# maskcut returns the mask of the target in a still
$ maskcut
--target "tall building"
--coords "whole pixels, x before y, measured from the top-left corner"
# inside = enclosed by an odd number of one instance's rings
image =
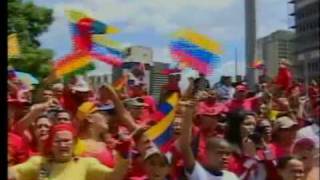
[[[89,82],[90,86],[94,89],[97,90],[101,85],[106,84],[110,84],[111,82],[111,74],[93,74],[91,75],[87,75],[85,78],[86,81]]]
[[[274,32],[267,36],[261,38],[257,40],[257,53],[256,51],[257,58],[262,59],[266,68],[266,70],[267,76],[272,77],[276,76],[278,72],[279,64],[280,59],[287,59],[291,62],[294,58],[293,53],[294,53],[294,49],[293,42],[295,36],[293,32],[285,30],[279,30],[275,32]]]
[[[150,94],[158,100],[159,100],[160,96],[161,87],[165,84],[167,83],[168,79],[169,78],[165,75],[163,75],[162,76],[161,71],[169,67],[169,64],[165,63],[158,62],[154,62],[152,68],[151,66],[150,77]]]
[[[256,83],[256,78],[255,71],[251,68],[250,68],[255,58],[256,32],[256,0],[245,0],[245,45],[246,65],[246,79],[251,87],[254,87],[255,81]]]
[[[294,24],[290,27],[295,29],[296,33],[295,42],[295,54],[296,58],[295,65],[296,69],[295,73],[299,77],[304,79],[308,82],[314,78],[319,78],[320,74],[320,50],[319,41],[320,43],[319,34],[320,25],[319,22],[319,0],[291,0],[288,5],[293,5],[293,11],[290,15],[294,20]]]

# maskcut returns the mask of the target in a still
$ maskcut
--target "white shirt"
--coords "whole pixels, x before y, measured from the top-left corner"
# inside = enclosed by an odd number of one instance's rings
[[[186,172],[186,174],[188,178],[188,180],[239,180],[239,179],[234,173],[224,170],[222,170],[222,176],[217,176],[210,173],[206,170],[197,162],[196,162],[192,172],[191,174],[188,172]]]
[[[297,135],[296,140],[298,140],[304,138],[308,138],[312,139],[315,143],[316,147],[319,148],[320,134],[320,130],[319,125],[318,125],[314,123],[314,124],[308,126],[301,129],[297,132]]]

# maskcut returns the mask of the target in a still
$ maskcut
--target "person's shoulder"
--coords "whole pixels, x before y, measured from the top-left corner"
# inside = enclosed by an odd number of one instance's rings
[[[228,180],[238,180],[239,178],[232,172],[227,170],[223,170],[223,179]]]
[[[311,131],[312,129],[312,125],[309,125],[304,127],[300,129],[299,129],[297,133],[302,135]]]

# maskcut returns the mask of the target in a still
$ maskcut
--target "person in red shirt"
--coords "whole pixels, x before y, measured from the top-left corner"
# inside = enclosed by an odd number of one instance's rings
[[[144,108],[148,108],[149,107],[148,104],[144,103],[144,102],[143,98],[139,97],[135,98],[132,98],[124,100],[124,105],[134,119],[137,124],[144,126],[148,126],[148,123],[152,120],[150,119],[144,119],[143,114]]]
[[[239,176],[242,180],[266,178],[267,177],[266,170],[267,168],[271,169],[275,169],[272,163],[273,158],[269,156],[270,152],[269,148],[265,145],[260,151],[258,148],[258,143],[253,139],[253,135],[255,132],[257,122],[255,113],[242,110],[231,112],[227,115],[228,129],[225,137],[228,142],[230,142],[233,147],[233,153],[228,165],[228,169],[232,172]],[[257,155],[261,153],[264,158],[262,159]]]
[[[63,102],[62,107],[73,115],[77,112],[78,107],[83,103],[90,100],[90,98],[92,94],[91,90],[88,84],[83,79],[79,78],[74,81],[76,81],[75,83],[71,82],[69,83],[69,87],[65,87],[63,91],[63,100],[60,99],[60,102]]]
[[[179,82],[181,80],[181,76],[180,72],[173,72],[175,73],[170,73],[168,77],[168,83],[162,86],[160,94],[160,103],[165,102],[168,97],[172,94],[176,92],[180,95],[180,91]]]
[[[236,87],[235,98],[226,103],[226,105],[231,113],[231,111],[233,111],[237,110],[242,109],[249,111],[257,111],[259,107],[259,101],[260,97],[256,96],[255,97],[247,98],[248,90],[246,86],[244,85],[239,85]]]
[[[215,102],[215,96],[211,96],[205,100],[201,102],[197,105],[196,116],[195,123],[196,127],[194,127],[194,138],[193,145],[195,156],[201,163],[207,163],[206,148],[206,140],[210,137],[223,136],[223,134],[218,134],[218,133],[217,129],[219,120],[226,111],[226,107],[222,104],[217,102]]]
[[[275,83],[277,86],[279,88],[283,90],[287,90],[292,86],[293,80],[293,76],[290,70],[289,69],[289,65],[290,65],[289,61],[285,59],[281,59],[279,65],[278,75],[276,76]]]
[[[289,155],[295,139],[298,128],[298,123],[293,120],[289,117],[288,116],[284,116],[276,119],[274,123],[273,134],[273,140],[270,146],[272,153],[275,157],[277,159],[284,156]]]

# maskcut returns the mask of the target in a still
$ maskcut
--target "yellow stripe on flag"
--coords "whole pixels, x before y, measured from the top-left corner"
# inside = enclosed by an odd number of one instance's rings
[[[81,11],[77,10],[70,9],[66,9],[65,12],[66,15],[69,21],[71,21],[73,23],[77,23],[80,19],[89,17],[91,17]]]
[[[222,54],[223,52],[219,43],[205,35],[203,35],[189,29],[183,29],[173,34],[174,37],[181,38],[191,42],[192,43],[210,52],[212,52],[216,54]]]
[[[145,132],[146,136],[152,140],[153,140],[158,137],[171,125],[173,121],[175,116],[175,112],[177,107],[178,101],[179,98],[177,93],[174,93],[168,98],[167,103],[169,103],[173,108],[170,112],[169,114],[168,114],[155,125],[150,128]]]

